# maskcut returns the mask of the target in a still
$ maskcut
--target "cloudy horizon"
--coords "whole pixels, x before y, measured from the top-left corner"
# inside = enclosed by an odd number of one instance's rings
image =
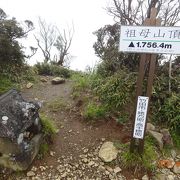
[[[71,0],[58,0],[46,1],[41,0],[37,1],[33,0],[24,2],[23,0],[19,0],[15,1],[11,0],[1,0],[1,7],[9,17],[15,17],[19,23],[20,22],[27,19],[32,21],[34,24],[36,29],[29,34],[28,38],[22,41],[25,47],[34,46],[32,47],[37,47],[37,44],[34,38],[34,33],[37,33],[38,29],[38,17],[40,17],[48,23],[56,25],[60,30],[65,29],[73,23],[75,31],[70,51],[71,56],[73,56],[73,59],[71,63],[71,69],[78,70],[85,70],[86,66],[93,67],[98,60],[94,52],[93,45],[97,38],[92,33],[107,24],[113,24],[113,17],[108,15],[105,9],[107,7],[109,0],[98,0],[100,1],[92,0],[86,0],[88,1],[80,0],[75,1]],[[32,65],[37,62],[42,62],[43,56],[39,49],[38,52],[28,63]],[[29,51],[26,49],[26,54]]]

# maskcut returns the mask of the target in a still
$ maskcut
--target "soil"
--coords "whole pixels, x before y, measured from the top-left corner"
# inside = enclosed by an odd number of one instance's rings
[[[50,146],[50,152],[54,153],[53,157],[49,152],[41,159],[36,158],[31,166],[28,171],[34,166],[37,167],[41,166],[52,167],[56,168],[58,164],[57,159],[62,157],[71,157],[71,163],[78,162],[79,156],[80,154],[81,156],[86,148],[89,152],[93,152],[96,148],[102,144],[102,138],[105,138],[105,141],[120,142],[126,143],[130,141],[131,127],[131,123],[125,126],[117,124],[113,118],[97,120],[94,122],[86,121],[81,114],[82,104],[84,103],[80,99],[76,100],[73,100],[72,95],[72,88],[73,82],[70,80],[66,80],[65,84],[52,85],[50,80],[50,78],[48,82],[41,82],[37,84],[32,88],[28,89],[24,89],[22,92],[24,99],[31,101],[41,101],[43,104],[42,111],[52,118],[58,127],[59,131],[53,139],[53,143]],[[121,174],[125,176],[127,180],[130,180],[136,178],[142,178],[143,175],[145,175],[145,172],[137,172],[134,176],[134,169],[126,169],[120,166],[122,170]],[[46,104],[60,98],[66,107],[61,109],[56,112],[49,111]],[[10,177],[16,180],[16,175],[12,176],[12,173]],[[115,166],[112,162],[109,166]],[[96,169],[93,170],[96,171]]]

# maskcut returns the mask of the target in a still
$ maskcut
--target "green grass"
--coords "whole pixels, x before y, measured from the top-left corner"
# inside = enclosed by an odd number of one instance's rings
[[[74,81],[73,90],[73,92],[82,91],[83,91],[89,87],[90,85],[90,75],[88,75],[80,73],[74,73],[72,76],[72,80]]]
[[[180,134],[177,130],[177,132],[175,131],[171,131],[171,134],[175,148],[178,148],[176,149],[180,150]]]
[[[43,114],[40,114],[40,117],[43,128],[43,132],[45,136],[51,136],[57,133],[58,131],[58,129],[55,124],[50,118]]]
[[[101,105],[97,105],[94,103],[90,102],[85,108],[83,112],[83,116],[87,119],[96,119],[104,117],[106,113],[106,109],[105,107]]]
[[[0,94],[2,94],[6,92],[11,89],[16,88],[14,89],[19,89],[19,85],[13,82],[9,79],[7,77],[1,76],[0,77]]]
[[[42,159],[46,154],[47,156],[47,154],[49,151],[49,146],[47,142],[43,142],[40,146],[38,155],[38,159]]]
[[[118,118],[116,120],[117,123],[120,124],[124,124],[129,120],[129,116],[126,112],[122,112]]]
[[[139,169],[144,168],[144,169],[153,171],[155,168],[155,162],[157,159],[157,153],[155,147],[151,142],[147,141],[145,143],[144,152],[142,156],[140,156],[137,152],[131,153],[130,153],[128,145],[125,145],[123,150],[120,156],[121,156],[122,165],[127,168],[137,168]]]
[[[61,99],[63,98],[60,98],[56,99],[47,103],[47,106],[45,107],[49,108],[47,109],[53,112],[58,112],[56,111],[65,110],[63,109],[67,108],[67,104],[65,104],[65,102]]]

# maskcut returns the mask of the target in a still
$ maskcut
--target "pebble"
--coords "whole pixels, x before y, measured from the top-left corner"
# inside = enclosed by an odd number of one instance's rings
[[[66,172],[62,174],[61,177],[64,178],[68,175],[67,174]]]
[[[101,138],[101,140],[103,143],[106,139],[105,138]]]
[[[53,156],[54,156],[55,152],[51,151],[50,150],[50,155]]]
[[[142,178],[142,180],[149,180],[149,177],[146,175],[145,174]]]
[[[29,171],[28,173],[27,171],[27,177],[31,177],[36,175],[35,174],[33,171]]]
[[[119,167],[116,167],[114,170],[115,175],[116,174],[122,171],[123,170]]]
[[[40,170],[43,171],[47,169],[43,166],[39,166]]]
[[[88,164],[88,166],[93,166],[95,164],[94,161],[90,161]]]

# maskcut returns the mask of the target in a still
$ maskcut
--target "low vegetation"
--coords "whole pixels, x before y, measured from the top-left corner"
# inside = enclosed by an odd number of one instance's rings
[[[57,127],[53,121],[53,120],[48,117],[48,116],[43,113],[41,113],[40,116],[40,118],[42,125],[43,138],[43,140],[40,146],[38,157],[40,159],[44,157],[44,155],[46,155],[49,151],[49,146],[52,142],[53,136],[59,131]]]
[[[14,89],[19,89],[19,85],[8,78],[4,76],[0,76],[0,84],[1,82],[0,89],[0,95],[6,92],[11,89],[16,88]]]
[[[88,103],[83,112],[83,116],[87,119],[91,120],[92,118],[92,120],[97,119],[101,119],[99,118],[105,117],[107,111],[106,110],[105,106],[94,104],[96,103],[91,102],[89,103]]]
[[[36,68],[39,75],[57,76],[63,77],[65,78],[69,78],[71,75],[71,71],[68,69],[62,66],[55,65],[50,63],[38,63],[35,65],[35,69]]]
[[[55,112],[62,110],[65,110],[67,108],[67,104],[65,104],[65,102],[61,99],[63,98],[58,98],[56,99],[51,101],[47,103],[46,107],[48,108],[48,111]]]
[[[42,122],[44,136],[50,138],[48,137],[52,138],[50,137],[58,132],[58,129],[55,124],[49,117],[44,114],[40,114],[41,124]]]
[[[125,144],[122,143],[117,141],[118,142],[114,142],[115,147],[120,150],[119,159],[120,164],[125,168],[133,168],[135,172],[134,173],[135,175],[136,171],[154,171],[156,167],[156,162],[160,153],[161,153],[158,149],[154,140],[154,139],[147,135],[145,143],[144,152],[142,156],[140,156],[137,152],[131,153],[129,151],[129,143]]]

